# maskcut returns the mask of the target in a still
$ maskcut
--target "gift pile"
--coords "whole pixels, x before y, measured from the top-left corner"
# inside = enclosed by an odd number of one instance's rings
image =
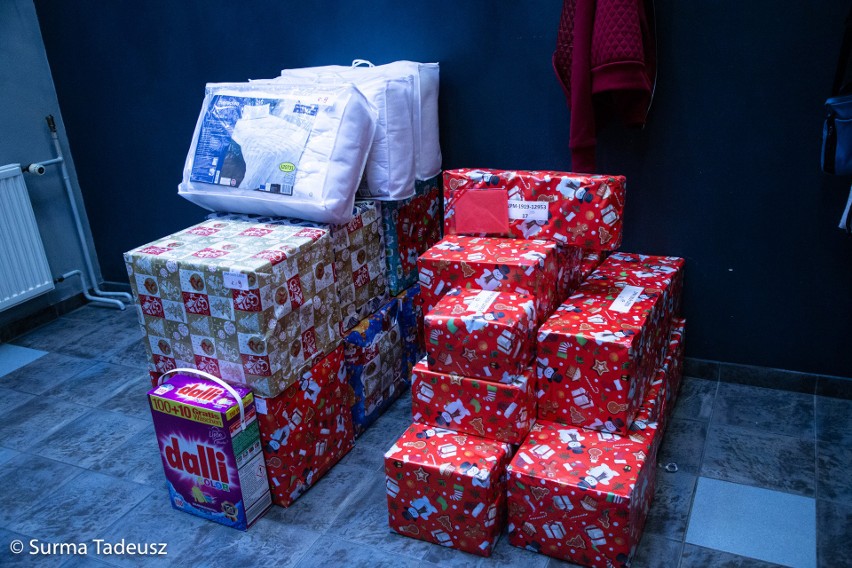
[[[400,534],[488,557],[506,520],[510,544],[587,566],[627,566],[639,542],[654,488],[656,455],[680,381],[685,321],[677,319],[683,282],[683,259],[616,252],[621,242],[625,178],[564,173],[464,169],[444,172],[444,239],[421,255],[418,262],[427,356],[415,365],[412,375],[412,425],[385,455],[389,525]]]

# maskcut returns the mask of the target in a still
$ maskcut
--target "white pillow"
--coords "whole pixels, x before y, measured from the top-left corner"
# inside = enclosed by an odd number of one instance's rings
[[[362,176],[376,126],[377,111],[352,83],[308,84],[256,82],[208,84],[204,100],[187,158],[179,194],[194,203],[213,211],[296,217],[316,222],[341,224],[351,220],[358,183]]]

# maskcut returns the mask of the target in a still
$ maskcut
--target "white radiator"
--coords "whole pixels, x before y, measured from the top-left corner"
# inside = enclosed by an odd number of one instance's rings
[[[0,167],[0,312],[29,299],[54,289],[53,281],[20,166],[16,163]]]

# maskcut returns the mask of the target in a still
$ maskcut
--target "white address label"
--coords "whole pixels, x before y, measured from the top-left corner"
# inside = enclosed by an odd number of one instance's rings
[[[477,313],[484,313],[496,300],[499,294],[498,292],[490,291],[481,291],[475,296],[473,296],[468,304],[468,310]]]
[[[644,290],[644,288],[635,286],[625,286],[608,309],[623,313],[627,313],[637,300]]]
[[[266,399],[255,397],[255,405],[256,411],[260,414],[266,415],[268,412]]]
[[[223,272],[223,282],[224,286],[230,289],[249,290],[248,275],[243,273],[229,272]]]
[[[548,209],[548,203],[540,201],[530,201],[508,200],[508,215],[510,220],[518,220],[547,221],[549,216]]]

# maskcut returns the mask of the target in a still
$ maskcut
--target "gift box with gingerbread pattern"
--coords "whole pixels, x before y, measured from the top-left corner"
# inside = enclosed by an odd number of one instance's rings
[[[125,253],[124,257],[132,290],[138,304],[153,383],[165,371],[178,367],[189,367],[210,373],[230,382],[248,384],[260,396],[275,396],[292,384],[303,371],[339,341],[340,314],[333,268],[334,256],[331,236],[327,230],[233,219],[213,219]]]
[[[385,455],[385,467],[389,520],[390,527],[399,534],[482,556],[490,556],[504,525],[505,489],[506,466],[511,458],[509,445],[428,425],[413,423],[400,437]]]
[[[344,352],[342,344],[316,362],[310,369],[299,376],[297,382],[274,398],[256,397],[256,404],[264,456],[274,503],[286,508],[314,484],[354,446],[354,436],[350,408],[352,396],[344,368]]]
[[[404,355],[407,369],[409,374],[416,363],[425,356],[424,323],[424,316],[420,300],[420,284],[414,284],[395,297],[399,302],[399,323],[403,341]]]
[[[395,298],[383,305],[376,313],[356,325],[345,337],[345,364],[349,382],[354,392],[355,401],[352,407],[352,415],[356,436],[362,434],[407,387],[409,377],[399,320],[400,302]]]
[[[673,284],[681,279],[679,270],[662,277],[658,272],[625,274],[617,268],[622,262],[610,256],[539,329],[537,345],[538,417],[592,429],[624,433],[637,412],[656,369],[661,362],[658,352],[665,347],[658,338],[668,336],[672,317],[667,307]],[[605,266],[617,274],[611,277]]]
[[[557,305],[557,294],[556,285],[558,268],[556,246],[553,242],[537,240],[526,240],[488,237],[484,238],[453,235],[445,238],[421,255],[418,261],[421,297],[424,313],[428,314],[442,297],[454,288],[484,290],[529,295],[534,297],[538,323],[542,323]]]
[[[596,250],[617,250],[622,239],[622,219],[625,200],[626,181],[624,176],[582,174],[552,171],[512,171],[493,169],[459,169],[444,171],[444,234],[510,237],[526,239],[550,239],[562,244]]]
[[[537,321],[533,297],[514,293],[461,288],[454,288],[440,299],[424,318],[427,353],[429,368],[435,371],[494,381],[507,377],[521,374],[529,365],[535,345],[535,330]]]
[[[624,437],[540,420],[535,424],[508,467],[508,536],[510,544],[580,565],[599,568],[628,565],[638,545],[654,492],[658,435],[654,423],[644,423],[644,429]]]
[[[530,430],[536,414],[535,376],[533,368],[529,368],[521,374],[502,377],[499,381],[487,381],[432,371],[424,358],[412,370],[412,415],[414,421],[451,429],[455,431],[515,445],[519,444]]]

